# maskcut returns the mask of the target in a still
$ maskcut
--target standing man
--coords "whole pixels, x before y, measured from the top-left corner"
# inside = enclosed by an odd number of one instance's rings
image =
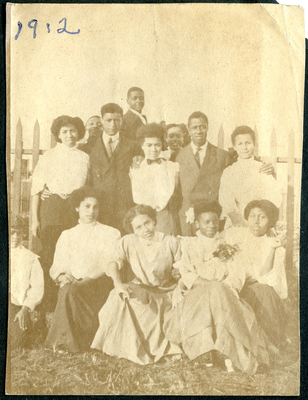
[[[112,103],[104,105],[101,109],[101,120],[103,128],[103,133],[96,141],[90,153],[90,184],[99,190],[102,196],[102,205],[98,220],[100,222],[118,229],[124,234],[123,223],[123,219],[128,210],[134,205],[132,195],[131,182],[129,176],[129,169],[132,163],[133,156],[138,155],[138,148],[135,143],[126,138],[119,131],[122,123],[123,111],[119,105]]]
[[[130,108],[125,114],[123,118],[123,122],[122,124],[121,131],[123,131],[123,135],[127,138],[136,142],[137,141],[136,134],[139,128],[143,125],[147,125],[147,119],[145,115],[142,115],[142,110],[144,106],[145,102],[144,96],[144,92],[141,88],[133,87],[128,90],[127,97],[127,102]]]
[[[77,142],[78,148],[83,151],[89,154],[94,146],[96,141],[98,137],[102,135],[103,131],[101,120],[100,116],[95,115],[95,116],[90,117],[87,121],[85,125],[86,132],[84,138]]]
[[[191,143],[181,150],[175,160],[180,164],[180,181],[183,199],[182,207],[179,213],[181,232],[182,236],[193,236],[195,232],[192,224],[186,222],[186,212],[192,207],[201,201],[210,202],[218,199],[220,181],[223,170],[232,163],[232,158],[228,152],[218,148],[207,141],[208,123],[208,118],[203,112],[195,112],[188,118],[188,128],[191,139]]]

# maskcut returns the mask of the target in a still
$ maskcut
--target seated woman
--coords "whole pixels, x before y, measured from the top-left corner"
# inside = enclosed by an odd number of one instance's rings
[[[248,222],[248,228],[231,228],[225,231],[224,235],[227,242],[235,244],[240,247],[240,255],[241,263],[246,272],[246,282],[239,296],[249,303],[253,309],[259,324],[273,344],[277,346],[283,342],[285,338],[285,330],[286,322],[284,305],[282,300],[288,296],[285,266],[285,251],[283,247],[285,240],[283,235],[272,237],[271,228],[274,227],[278,219],[279,212],[276,206],[268,200],[256,200],[249,203],[246,207],[244,213],[245,218]]]
[[[74,192],[71,200],[79,215],[79,224],[73,228],[63,232],[57,243],[53,264],[50,270],[50,274],[55,283],[60,287],[56,307],[46,341],[46,347],[73,352],[78,352],[89,349],[95,333],[98,327],[98,312],[106,300],[113,286],[112,281],[105,273],[108,265],[114,257],[114,249],[116,241],[121,238],[119,231],[111,227],[101,224],[96,221],[99,211],[99,194],[95,189],[84,187]]]
[[[40,264],[38,256],[27,249],[22,245],[25,232],[27,228],[23,226],[21,217],[17,216],[12,218],[10,227],[11,231],[10,242],[10,296],[8,334],[8,342],[11,349],[19,347],[28,347],[32,344],[38,332],[39,323],[34,323],[33,312],[42,299],[44,294],[44,282],[43,271]]]
[[[45,308],[49,311],[53,311],[55,306],[56,296],[53,283],[50,278],[49,271],[52,264],[56,244],[61,232],[74,226],[77,221],[74,214],[70,209],[68,199],[72,192],[84,186],[86,182],[89,166],[89,156],[76,147],[77,140],[82,138],[85,132],[85,128],[81,119],[64,115],[55,119],[51,127],[51,132],[55,136],[57,143],[56,147],[46,151],[39,161],[33,173],[31,190],[32,200],[32,235],[40,237],[42,246],[41,261],[44,272],[45,284],[45,293],[44,300]],[[41,199],[41,192],[48,193],[43,202]]]
[[[170,343],[163,334],[163,326],[165,322],[165,315],[172,305],[171,295],[175,285],[173,264],[180,259],[180,246],[178,241],[175,237],[166,235],[160,232],[155,232],[156,216],[156,211],[149,206],[139,205],[131,209],[127,214],[124,221],[124,225],[127,231],[132,233],[123,237],[118,244],[116,261],[112,262],[108,268],[108,273],[113,279],[115,288],[111,293],[106,303],[99,313],[100,326],[96,334],[91,347],[102,351],[107,354],[127,359],[139,364],[147,364],[155,362],[166,355],[181,353],[179,347]],[[125,262],[129,263],[136,277],[131,282],[123,284],[119,272]]]
[[[261,173],[262,162],[258,161],[254,158],[255,138],[255,132],[247,126],[240,126],[235,129],[231,136],[233,146],[238,156],[237,161],[225,169],[222,175],[221,180],[219,194],[219,201],[223,209],[223,216],[229,219],[226,224],[226,227],[235,226],[246,226],[246,222],[244,218],[244,209],[248,202],[258,199],[266,199],[271,201],[279,208],[282,202],[282,195],[281,188],[273,176],[267,174],[267,170]]]
[[[169,234],[175,234],[176,216],[180,206],[179,176],[179,164],[160,157],[164,138],[164,129],[161,124],[151,123],[140,128],[137,136],[142,146],[145,158],[138,168],[132,167],[130,171],[133,199],[136,204],[142,204],[150,206],[158,212],[157,217],[157,231]]]
[[[181,277],[178,287],[174,290],[173,302],[175,307],[172,311],[171,320],[166,329],[166,337],[172,342],[182,346],[184,352],[191,360],[203,355],[208,359],[213,354],[219,354],[219,358],[224,358],[228,371],[233,371],[233,365],[246,373],[251,374],[255,372],[259,364],[269,364],[266,339],[262,331],[258,326],[253,311],[239,300],[238,292],[242,289],[245,279],[244,271],[237,267],[237,248],[224,243],[218,235],[219,219],[221,212],[221,207],[217,202],[198,204],[195,208],[195,223],[197,230],[197,237],[186,237],[181,240],[182,259],[174,265],[180,270]]]

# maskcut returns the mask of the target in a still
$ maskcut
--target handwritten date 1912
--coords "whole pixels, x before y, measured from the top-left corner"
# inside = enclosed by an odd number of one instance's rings
[[[63,23],[64,27],[57,29],[57,33],[59,34],[66,33],[72,35],[78,34],[80,33],[80,29],[74,32],[68,31],[66,27],[67,25],[67,18],[63,18],[59,21],[59,25]],[[33,39],[35,39],[37,35],[38,20],[34,19],[32,19],[32,20],[28,22],[28,27],[33,30]],[[14,37],[16,41],[19,37],[23,26],[21,22],[19,20],[18,23],[18,29],[17,33]],[[46,25],[47,29],[47,33],[51,33],[50,25],[48,22]]]

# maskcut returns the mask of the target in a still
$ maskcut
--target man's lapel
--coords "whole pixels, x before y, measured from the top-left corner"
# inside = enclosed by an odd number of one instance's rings
[[[103,143],[102,136],[100,136],[97,140],[94,147],[93,148],[91,154],[91,158],[95,159],[95,164],[97,167],[100,176],[103,176],[110,167],[110,162],[106,153],[106,151],[105,147]]]

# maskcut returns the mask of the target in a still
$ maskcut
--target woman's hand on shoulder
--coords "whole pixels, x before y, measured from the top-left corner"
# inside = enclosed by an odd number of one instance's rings
[[[272,164],[270,163],[263,162],[261,168],[260,166],[260,170],[259,170],[261,174],[272,175],[273,175],[274,171],[274,168]]]
[[[141,163],[144,159],[144,157],[142,156],[135,156],[134,158],[133,156],[132,165],[132,169],[139,169]]]
[[[115,285],[115,289],[116,291],[119,295],[122,300],[129,299],[131,290],[128,284],[122,283],[118,283]]]

